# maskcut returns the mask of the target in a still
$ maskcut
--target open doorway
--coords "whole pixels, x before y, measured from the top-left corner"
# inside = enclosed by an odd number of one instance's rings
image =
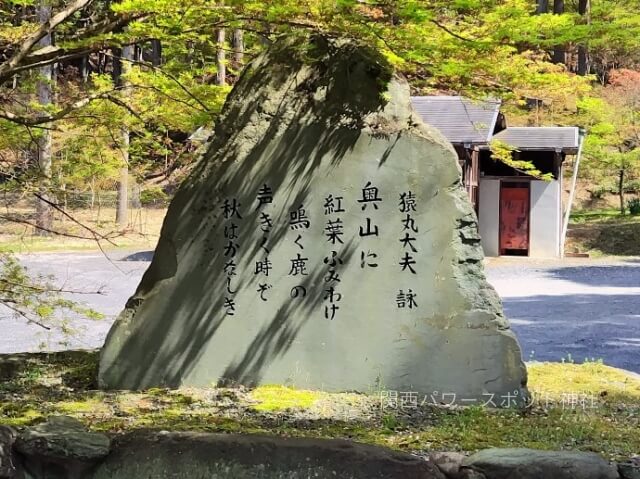
[[[530,221],[530,183],[527,181],[521,182],[505,181],[501,181],[500,190],[499,233],[499,239],[500,255],[521,256],[529,256]]]

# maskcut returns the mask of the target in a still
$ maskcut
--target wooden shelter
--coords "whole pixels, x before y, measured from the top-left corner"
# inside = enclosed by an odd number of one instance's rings
[[[436,96],[432,97],[412,97],[413,106],[425,122],[438,129],[452,144],[458,153],[463,174],[463,182],[477,213],[484,251],[487,256],[513,255],[535,257],[558,257],[562,255],[563,235],[563,209],[562,193],[563,167],[566,156],[579,154],[580,135],[578,127],[507,127],[505,116],[500,111],[500,103],[497,99],[480,102],[453,96]],[[494,159],[490,150],[490,142],[498,140],[514,148],[513,159],[532,162],[542,173],[551,173],[552,181],[537,179]]]

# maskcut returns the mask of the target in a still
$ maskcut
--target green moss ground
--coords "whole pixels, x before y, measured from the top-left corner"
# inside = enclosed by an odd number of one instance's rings
[[[478,407],[464,408],[381,408],[379,396],[303,391],[280,386],[264,386],[253,390],[237,389],[183,389],[175,391],[156,389],[140,392],[107,392],[96,390],[97,353],[70,353],[0,356],[0,424],[19,426],[34,424],[51,415],[64,414],[79,418],[92,429],[115,433],[142,427],[176,430],[197,430],[215,432],[236,432],[352,439],[408,451],[445,450],[472,451],[488,447],[524,447],[594,451],[615,460],[640,453],[640,383],[638,377],[596,362],[583,364],[537,363],[529,365],[530,387],[536,398],[532,407],[525,411],[483,409]]]

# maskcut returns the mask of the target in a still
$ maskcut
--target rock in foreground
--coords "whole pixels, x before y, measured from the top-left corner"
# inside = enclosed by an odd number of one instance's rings
[[[70,417],[63,416],[52,417],[46,422],[27,429],[18,436],[15,445],[16,451],[22,456],[26,471],[31,475],[27,477],[51,479],[83,479],[87,478],[92,467],[106,457],[110,450],[110,439],[104,434],[88,431],[82,423]]]
[[[289,439],[255,436],[190,433],[157,433],[141,432],[121,437],[114,445],[114,451],[96,471],[91,479],[131,479],[144,478],[165,479],[173,478],[208,479],[214,477],[234,479],[306,479],[311,477],[321,479],[381,479],[385,478],[420,479],[445,479],[435,466],[419,458],[377,447],[338,440]]]
[[[594,453],[589,453],[569,451],[544,451],[522,448],[503,449],[497,448],[483,450],[468,458],[462,464],[462,469],[469,469],[481,473],[488,479],[608,479],[618,479],[619,477],[615,466],[609,464],[600,456]]]

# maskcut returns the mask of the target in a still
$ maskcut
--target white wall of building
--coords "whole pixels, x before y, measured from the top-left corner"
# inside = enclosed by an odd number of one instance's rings
[[[562,214],[560,181],[548,181],[532,180],[530,186],[530,234],[529,257],[546,258],[560,256],[560,242]],[[478,214],[479,230],[485,255],[490,257],[499,255],[499,219],[500,179],[481,178],[479,185],[479,210]]]
[[[480,178],[479,184],[478,203],[478,214],[479,232],[485,256],[499,256],[499,209],[500,187],[500,180],[496,179],[488,179]]]
[[[535,180],[531,181],[530,199],[531,203],[530,226],[530,244],[529,257],[559,257],[560,251],[561,211],[561,193],[560,182],[555,180],[549,182]]]

